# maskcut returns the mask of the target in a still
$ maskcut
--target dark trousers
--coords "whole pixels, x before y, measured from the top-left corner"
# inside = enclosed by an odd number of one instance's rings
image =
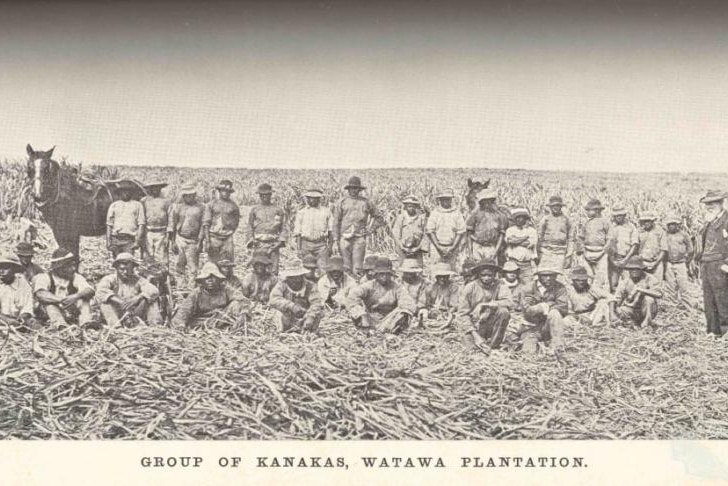
[[[479,311],[478,328],[478,333],[487,343],[490,348],[497,349],[502,345],[510,319],[510,312],[504,307],[492,307],[482,306]]]
[[[707,332],[720,336],[728,330],[728,277],[720,268],[723,263],[722,261],[701,263],[701,272],[704,302],[704,308],[707,324]]]

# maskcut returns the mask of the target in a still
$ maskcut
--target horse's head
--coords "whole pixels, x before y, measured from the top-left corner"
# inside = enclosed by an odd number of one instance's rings
[[[465,197],[467,206],[472,210],[476,207],[477,203],[475,199],[477,194],[488,187],[491,179],[487,179],[484,181],[475,181],[468,177],[467,182],[467,191]]]
[[[26,148],[28,155],[27,170],[29,179],[33,185],[33,195],[36,203],[41,204],[45,203],[57,196],[57,183],[60,168],[59,163],[51,159],[55,146],[47,151],[35,151],[29,143]]]

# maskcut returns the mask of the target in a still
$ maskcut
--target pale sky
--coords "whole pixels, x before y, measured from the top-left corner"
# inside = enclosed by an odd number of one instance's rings
[[[155,5],[93,2],[2,6],[0,21],[0,157],[24,158],[26,143],[44,150],[56,144],[56,154],[78,162],[142,165],[206,165],[254,168],[444,166],[588,170],[724,171],[728,128],[728,32],[725,12],[684,7],[662,10],[646,2],[616,2],[608,8],[556,8],[537,11],[524,2],[499,2],[477,7],[441,2],[351,4],[325,1],[227,4],[194,2]]]

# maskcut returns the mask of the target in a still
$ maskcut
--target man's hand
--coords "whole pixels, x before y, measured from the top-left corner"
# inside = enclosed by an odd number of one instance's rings
[[[300,305],[294,304],[294,307],[293,312],[294,316],[299,318],[304,316],[306,312],[306,309]]]
[[[303,322],[303,326],[302,324],[303,331],[308,332],[314,332],[316,331],[318,326],[317,327],[315,320],[311,317],[307,317]]]
[[[428,309],[420,309],[418,313],[418,317],[417,322],[418,320],[418,325],[424,321],[429,319],[429,313]]]
[[[122,309],[125,313],[128,312],[133,311],[136,306],[140,303],[143,298],[142,294],[124,300],[121,305]]]
[[[211,247],[212,247],[211,243],[211,239],[209,236],[205,238],[205,245],[207,249],[208,253],[209,252]]]
[[[73,294],[62,299],[60,303],[60,308],[61,306],[64,310],[74,305],[79,300],[79,296],[77,294]]]

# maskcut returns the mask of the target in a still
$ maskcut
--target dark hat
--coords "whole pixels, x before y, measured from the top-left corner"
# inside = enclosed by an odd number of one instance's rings
[[[398,271],[401,273],[422,273],[423,269],[417,260],[413,258],[407,258],[403,260],[403,264],[399,266]]]
[[[318,268],[318,264],[316,256],[310,254],[306,254],[302,260],[302,264],[304,268],[309,269],[314,269]]]
[[[585,206],[585,209],[589,210],[592,209],[604,209],[604,207],[599,199],[590,199]]]
[[[258,194],[269,194],[273,193],[271,185],[267,183],[263,183],[258,186],[257,191]]]
[[[50,260],[50,269],[53,270],[64,266],[69,263],[73,262],[75,257],[73,253],[68,250],[64,248],[59,248],[54,251]]]
[[[136,181],[130,180],[120,180],[115,182],[116,188],[120,191],[124,190],[129,191],[139,190],[142,186],[142,185]]]
[[[471,271],[474,274],[478,273],[481,270],[485,268],[489,268],[497,271],[501,270],[497,263],[494,259],[490,258],[486,258],[481,260],[475,264]]]
[[[33,245],[29,243],[25,242],[20,242],[16,247],[15,253],[19,256],[33,256],[35,253]]]
[[[570,273],[570,278],[573,280],[587,280],[591,278],[586,268],[582,266],[575,266]]]
[[[673,224],[680,224],[682,221],[680,217],[677,214],[671,213],[664,218],[664,222],[666,225]]]
[[[374,270],[374,269],[379,258],[377,255],[367,255],[363,262],[363,270]]]
[[[132,263],[135,265],[139,264],[135,257],[131,253],[125,252],[120,252],[114,259],[112,265],[113,267],[117,267],[118,264],[124,262]]]
[[[723,201],[726,197],[725,191],[715,190],[709,190],[704,197],[700,198],[700,203],[706,203]]]
[[[234,262],[228,259],[224,259],[217,261],[216,265],[220,268],[224,268],[233,267],[235,266]]]
[[[392,262],[387,258],[381,257],[383,258],[378,258],[373,270],[375,274],[385,273],[394,274]]]
[[[251,266],[256,263],[260,263],[262,264],[269,265],[272,263],[266,252],[261,251],[257,251],[255,252],[254,252],[252,257],[249,263],[250,263]]]
[[[235,192],[233,188],[233,183],[229,180],[225,179],[220,181],[216,187],[217,190],[220,191]]]
[[[564,206],[563,200],[561,196],[555,195],[557,196],[551,196],[547,205],[548,206]]]
[[[645,266],[642,259],[639,255],[635,255],[631,257],[626,263],[623,268],[627,270],[631,269],[635,269],[644,270]]]
[[[309,270],[303,266],[302,261],[294,261],[286,268],[281,271],[281,278],[285,279],[290,278],[303,276],[308,274]]]
[[[343,188],[345,189],[354,188],[364,189],[366,187],[362,185],[361,180],[358,176],[351,176],[349,180],[347,185]]]
[[[329,258],[326,268],[327,272],[335,271],[344,272],[344,265],[343,258],[337,255]]]

